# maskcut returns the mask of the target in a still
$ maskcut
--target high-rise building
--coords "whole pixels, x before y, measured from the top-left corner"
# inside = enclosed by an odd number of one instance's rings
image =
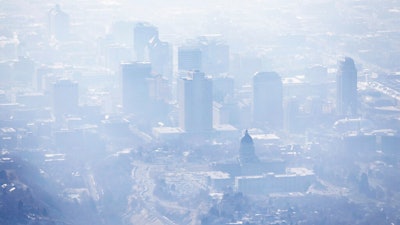
[[[144,22],[140,22],[135,25],[134,30],[134,49],[136,56],[136,60],[139,61],[143,61],[148,60],[145,58],[149,56],[145,54],[147,50],[148,52],[148,46],[151,39],[156,38],[158,39],[158,28],[148,23]]]
[[[213,127],[212,81],[212,80],[206,77],[204,73],[197,71],[193,71],[189,73],[189,77],[183,78],[180,80],[179,93],[179,106],[180,112],[179,119],[180,127],[188,133],[204,133],[212,131]]]
[[[278,129],[282,127],[283,117],[283,99],[282,95],[283,90],[281,77],[275,72],[257,72],[253,78],[253,103],[252,107],[253,117],[253,121],[254,125],[261,128]]]
[[[170,83],[169,85],[168,79],[158,74],[153,76],[153,77],[149,79],[149,95],[152,100],[157,101],[166,102],[164,103],[170,102],[172,97]]]
[[[182,46],[178,50],[178,70],[199,70],[204,72],[207,74],[211,74],[216,75],[224,73],[228,73],[229,69],[229,46],[221,39],[220,35],[203,35],[194,40],[189,40]]]
[[[118,67],[119,67],[121,62],[128,61],[132,60],[132,53],[131,49],[126,47],[127,46],[116,44],[112,44],[107,46],[104,48],[104,62],[106,67],[114,71],[118,71]]]
[[[132,113],[138,115],[142,115],[146,113],[149,106],[149,99],[150,99],[148,79],[151,77],[151,64],[147,62],[129,62],[121,64],[122,84],[122,100],[124,112],[128,113]]]
[[[65,40],[68,38],[69,34],[69,25],[70,27],[69,20],[69,15],[63,11],[61,9],[58,3],[55,7],[49,10],[48,15],[49,34],[50,36],[55,38],[58,40]]]
[[[235,82],[233,77],[225,76],[216,76],[218,77],[213,77],[213,91],[214,101],[221,102],[219,103],[225,102],[228,98],[232,98],[234,95],[234,82]]]
[[[76,114],[78,112],[79,100],[79,94],[78,83],[67,79],[61,79],[53,84],[53,111],[56,119],[61,118],[66,115]]]
[[[294,96],[289,99],[287,99],[284,105],[285,110],[284,111],[284,119],[283,124],[286,131],[291,132],[296,132],[297,130],[297,125],[299,118],[299,103],[298,99]]]
[[[232,54],[231,57],[229,68],[229,73],[233,75],[235,78],[235,83],[242,85],[247,84],[248,80],[252,79],[252,77],[257,71],[261,71],[263,67],[263,63],[262,58],[258,57],[253,54],[247,55],[249,54]]]
[[[20,83],[32,85],[34,79],[35,69],[35,64],[33,60],[27,57],[23,57],[21,56],[12,64],[13,72],[13,80],[18,83]]]
[[[200,48],[202,52],[202,69],[205,73],[210,74],[214,74],[227,73],[229,70],[229,58],[230,50],[228,45],[222,40],[221,35],[203,35],[198,38],[198,43]]]
[[[152,64],[152,69],[153,73],[162,75],[163,76],[169,79],[172,79],[173,66],[172,57],[172,49],[171,45],[167,42],[162,41],[157,38],[159,37],[155,37],[150,40],[148,48],[149,50],[149,58]]]
[[[183,46],[178,48],[178,70],[181,71],[202,70],[202,53],[200,49],[195,47],[191,47]]]
[[[336,78],[337,90],[337,102],[336,100],[337,113],[341,115],[355,115],[357,112],[357,71],[354,62],[353,58],[346,57],[344,60],[339,62],[339,67],[338,72]]]

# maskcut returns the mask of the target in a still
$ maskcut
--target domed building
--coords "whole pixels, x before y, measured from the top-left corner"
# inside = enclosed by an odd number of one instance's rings
[[[253,138],[249,134],[247,129],[240,141],[239,156],[235,162],[226,161],[222,163],[213,163],[213,171],[223,172],[221,173],[215,173],[215,176],[209,178],[210,183],[215,190],[223,190],[232,186],[235,191],[255,195],[264,195],[272,193],[306,192],[315,179],[314,171],[304,168],[286,168],[286,164],[285,161],[278,159],[261,160],[256,156]]]
[[[280,159],[272,159],[264,161],[265,160],[261,161],[258,157],[255,152],[255,148],[253,139],[248,132],[248,130],[246,130],[243,137],[240,140],[240,144],[238,157],[235,159],[228,160],[221,163],[214,163],[212,169],[228,173],[233,177],[267,173],[274,173],[279,174],[285,172],[286,165],[284,161]]]
[[[248,134],[248,130],[246,130],[244,136],[241,138],[239,152],[239,158],[240,164],[244,164],[253,163],[259,162],[259,160],[255,153],[255,149],[254,144],[252,137]]]

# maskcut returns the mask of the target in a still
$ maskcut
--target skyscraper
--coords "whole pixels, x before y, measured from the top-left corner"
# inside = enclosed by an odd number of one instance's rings
[[[227,73],[229,70],[229,51],[230,53],[229,46],[222,39],[222,35],[203,35],[198,38],[198,44],[201,50],[202,54],[202,69],[205,73],[210,74],[214,74]]]
[[[189,77],[183,78],[180,80],[179,93],[179,106],[180,112],[179,119],[180,127],[184,129],[187,133],[204,133],[212,131],[213,127],[213,116],[212,112],[213,107],[212,102],[212,80],[206,77],[204,73],[198,71],[190,72]]]
[[[263,128],[268,127],[266,128],[278,129],[282,127],[283,117],[283,109],[282,102],[283,104],[282,89],[282,81],[280,76],[275,72],[257,72],[253,78],[253,103],[252,108],[254,125]]]
[[[199,37],[194,40],[189,40],[182,46],[178,50],[178,70],[201,70],[207,74],[211,74],[215,75],[223,73],[227,73],[229,70],[229,46],[222,40],[221,35],[204,35]]]
[[[200,49],[195,47],[191,47],[183,46],[178,48],[178,70],[182,71],[201,70],[202,70],[202,53]]]
[[[354,61],[352,58],[346,57],[344,60],[339,62],[339,67],[336,79],[337,87],[337,102],[336,100],[337,113],[340,115],[355,115],[357,112],[357,71],[355,67]]]
[[[27,57],[23,57],[21,56],[12,64],[13,68],[13,77],[14,81],[18,83],[22,83],[30,85],[34,82],[33,81],[35,70],[35,64],[33,60]]]
[[[79,94],[78,83],[67,79],[61,79],[53,84],[53,111],[56,118],[57,119],[61,118],[65,115],[72,114],[76,114],[78,110],[79,98]]]
[[[287,132],[294,133],[299,132],[300,130],[300,120],[299,103],[298,99],[294,96],[290,97],[292,98],[287,99],[284,105],[284,115],[283,124],[284,128]]]
[[[122,100],[124,112],[128,113],[132,113],[138,115],[143,115],[146,113],[149,106],[149,87],[148,80],[151,76],[151,64],[147,62],[128,62],[121,64],[122,82]]]
[[[172,49],[171,45],[167,42],[162,41],[157,38],[159,37],[153,37],[150,41],[148,46],[149,52],[149,57],[152,64],[152,69],[153,73],[159,74],[170,79],[172,79],[173,66],[172,57]]]
[[[54,8],[50,9],[48,13],[48,18],[49,32],[50,36],[55,38],[58,40],[65,40],[68,38],[69,34],[69,15],[61,10],[60,6],[57,4]]]
[[[136,60],[138,61],[142,61],[146,60],[147,55],[146,54],[147,49],[148,51],[148,46],[150,41],[153,37],[158,39],[158,28],[148,23],[144,22],[140,22],[135,25],[134,30],[134,49],[136,56]]]

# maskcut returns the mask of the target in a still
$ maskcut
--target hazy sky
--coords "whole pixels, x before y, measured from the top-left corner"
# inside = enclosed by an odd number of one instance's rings
[[[26,17],[28,21],[44,26],[46,22],[46,12],[57,3],[61,5],[62,9],[70,15],[72,25],[71,30],[85,40],[94,40],[98,37],[104,35],[112,23],[119,20],[132,21],[148,21],[158,27],[161,39],[179,45],[187,39],[206,34],[222,34],[233,52],[251,52],[248,54],[262,55],[266,54],[275,61],[305,59],[309,61],[298,64],[307,64],[324,63],[337,60],[337,55],[349,54],[357,58],[358,51],[364,51],[370,48],[378,48],[373,51],[381,51],[382,46],[395,51],[399,46],[398,39],[387,35],[400,30],[399,23],[400,1],[396,0],[375,1],[341,0],[287,0],[283,1],[273,0],[205,0],[199,1],[177,0],[166,1],[156,0],[138,0],[134,1],[124,0],[68,0],[51,1],[47,0],[33,0],[29,1],[19,0],[10,1],[0,0],[0,20],[3,29],[7,27],[18,26],[13,23],[17,18]],[[270,67],[274,69],[283,66],[274,64]],[[21,26],[33,26],[23,22]],[[16,18],[3,20],[11,16],[16,16]]]

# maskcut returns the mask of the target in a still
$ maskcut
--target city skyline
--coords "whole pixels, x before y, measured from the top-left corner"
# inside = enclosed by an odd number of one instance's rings
[[[0,14],[0,224],[23,224],[120,225],[143,224],[155,225],[274,224],[398,224],[400,220],[400,170],[400,70],[399,25],[400,1],[379,2],[350,0],[297,1],[259,0],[241,1],[127,0],[76,0],[55,2],[48,0],[21,1],[2,1]]]

